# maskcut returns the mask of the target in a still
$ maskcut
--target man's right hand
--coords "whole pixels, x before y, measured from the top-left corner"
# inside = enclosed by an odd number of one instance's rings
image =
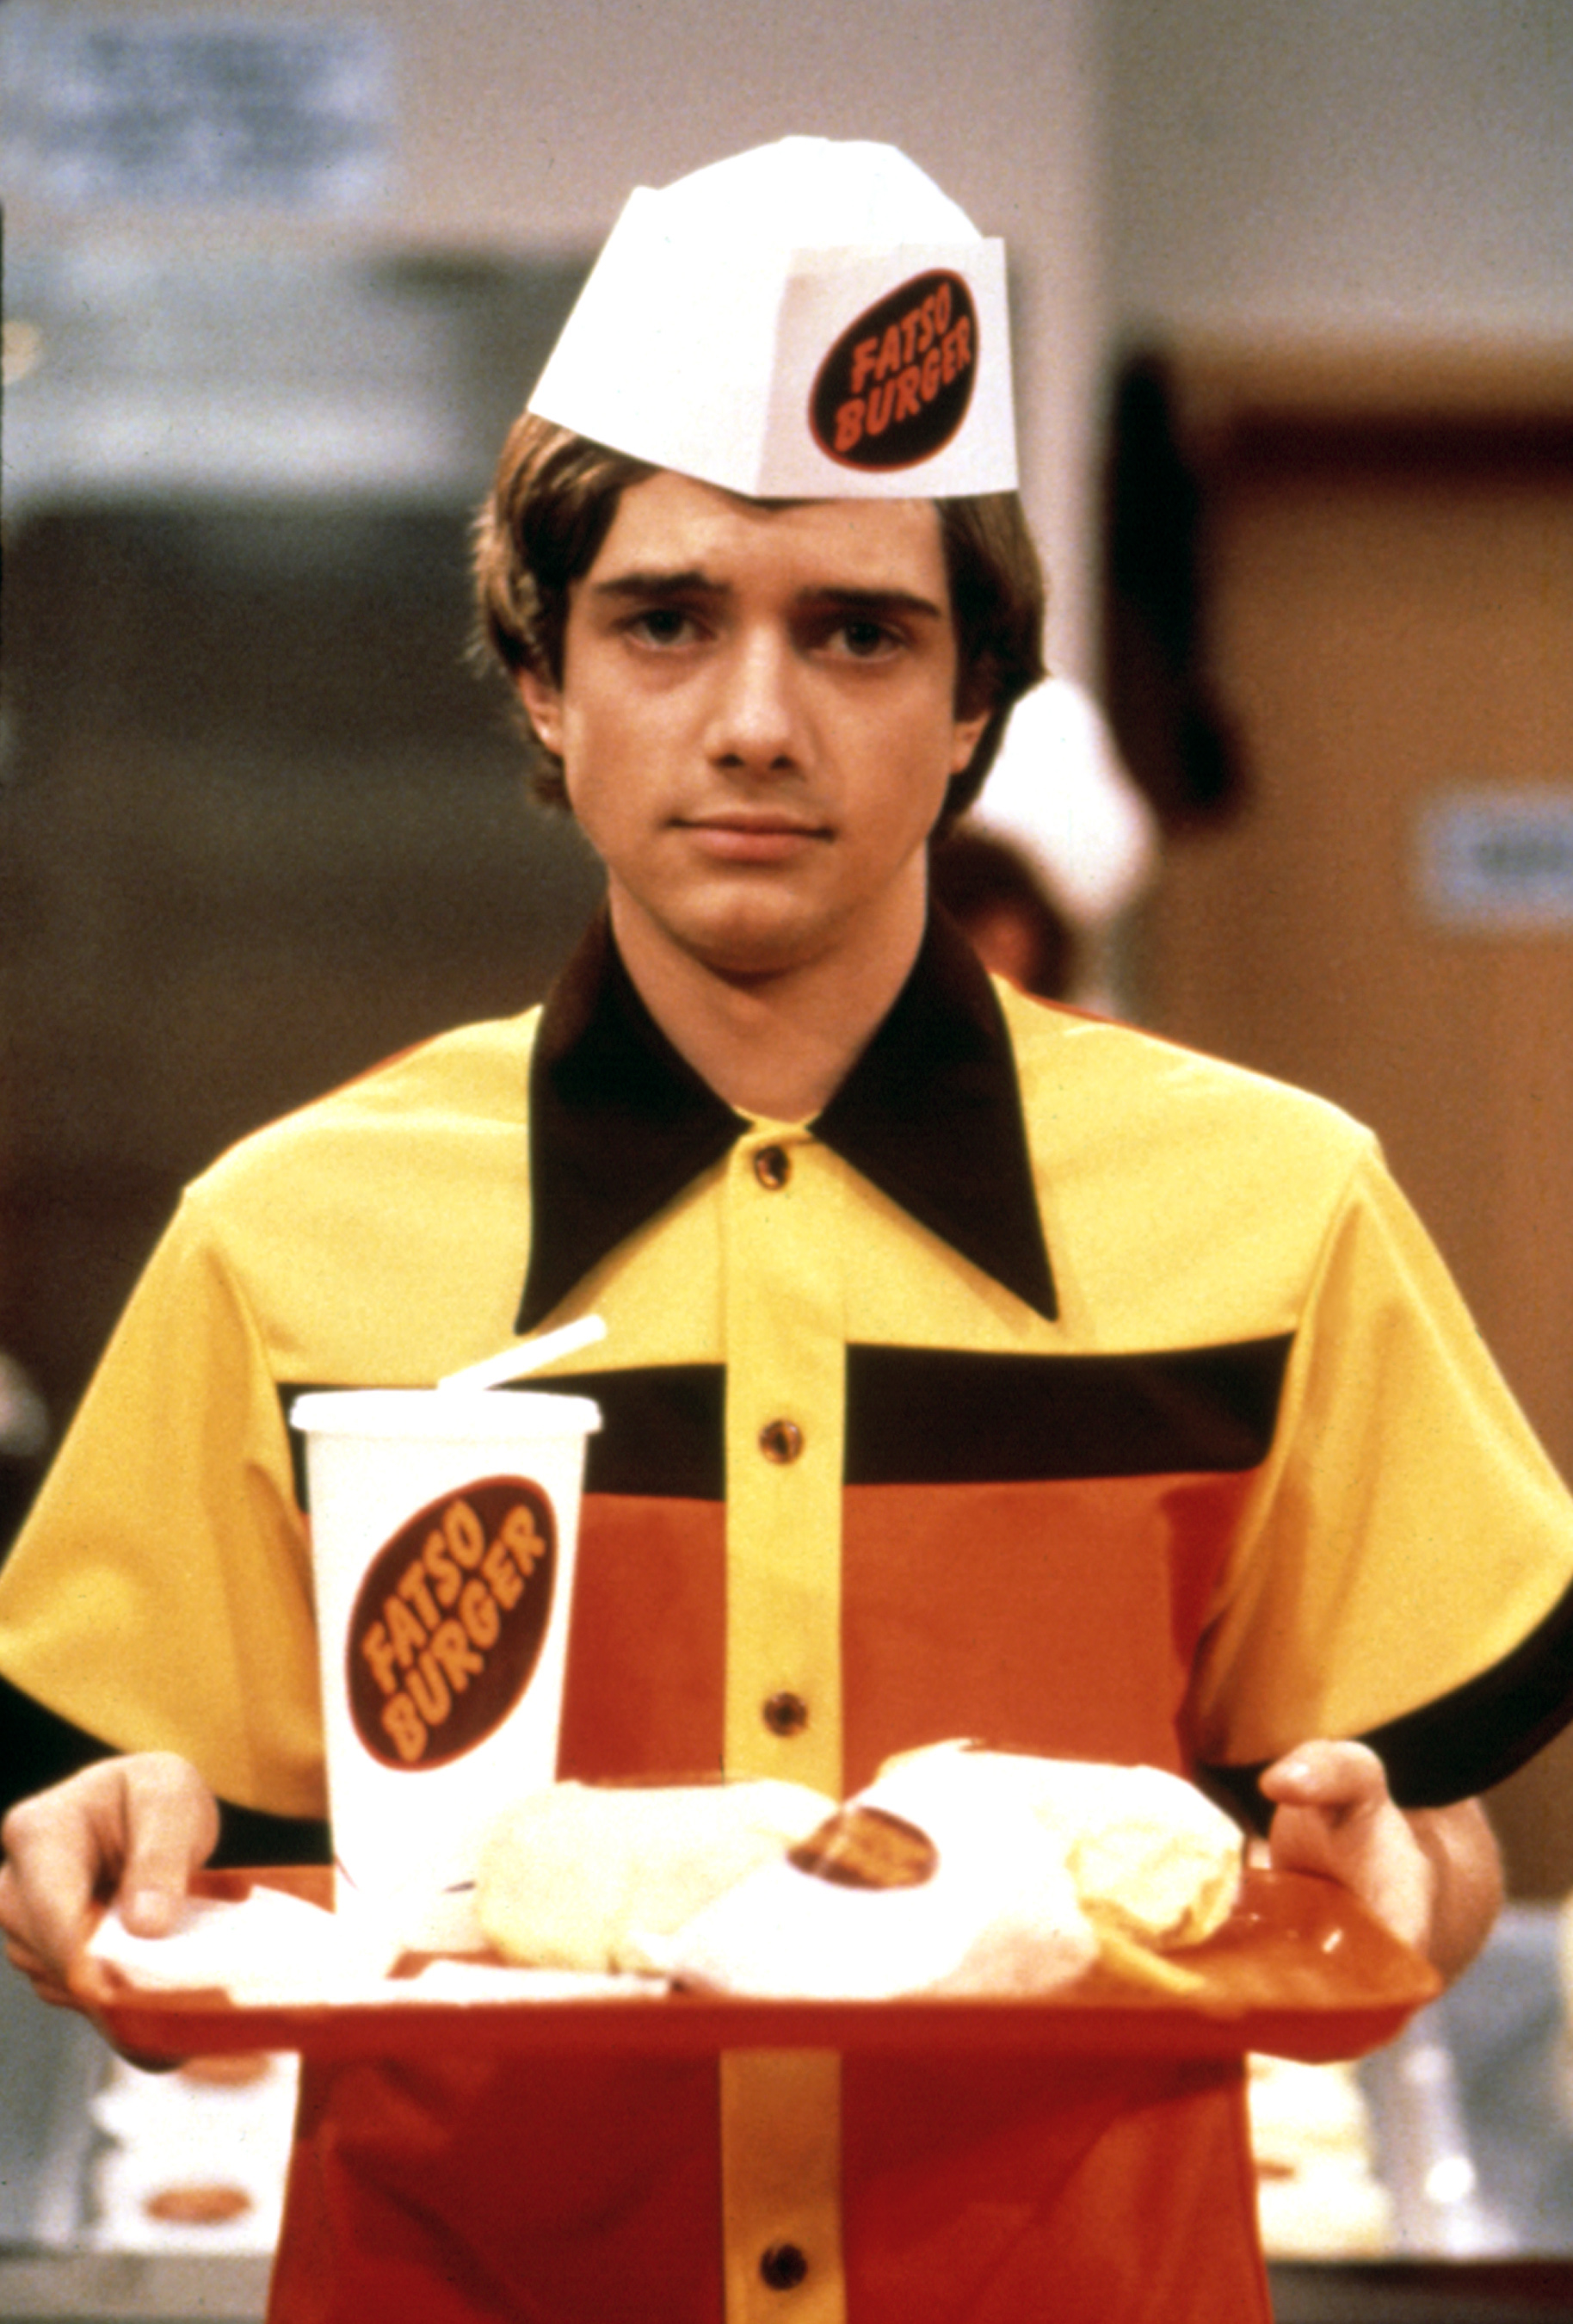
[[[68,1972],[90,1934],[95,1905],[116,1900],[127,1927],[141,1936],[166,1933],[192,1875],[211,1854],[220,1830],[216,1802],[195,1767],[172,1753],[149,1753],[106,1759],[14,1807],[0,1828],[0,1924],[9,1961],[29,1978],[41,1998],[56,2006],[74,2006]]]

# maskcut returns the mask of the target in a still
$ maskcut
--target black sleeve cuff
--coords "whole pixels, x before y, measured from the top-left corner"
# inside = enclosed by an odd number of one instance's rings
[[[0,1815],[16,1803],[60,1782],[92,1763],[114,1755],[113,1748],[35,1702],[0,1674]],[[216,1869],[279,1864],[328,1864],[333,1860],[329,1828],[325,1821],[281,1817],[220,1801],[221,1832],[211,1863]]]
[[[1493,1788],[1533,1757],[1573,1719],[1573,1595],[1571,1589],[1540,1625],[1505,1658],[1454,1691],[1359,1736],[1382,1757],[1394,1801],[1409,1810],[1444,1806]],[[1201,1770],[1202,1781],[1228,1798],[1256,1829],[1265,1831],[1273,1807],[1260,1794],[1257,1782],[1269,1762],[1246,1766],[1217,1766]]]

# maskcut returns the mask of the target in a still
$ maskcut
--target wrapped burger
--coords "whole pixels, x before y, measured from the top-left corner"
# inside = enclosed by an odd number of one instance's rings
[[[796,1785],[762,1783],[649,1789],[564,1785],[524,1802],[498,1825],[482,1864],[482,1925],[510,1959],[580,1967],[639,1967],[663,1971],[683,1985],[759,1998],[876,1999],[929,1994],[1040,1994],[1066,1985],[1105,1954],[1121,1965],[1200,1942],[1226,1919],[1238,1893],[1243,1842],[1238,1827],[1191,1784],[1159,1769],[1059,1761],[947,1742],[897,1757],[843,1807]]]

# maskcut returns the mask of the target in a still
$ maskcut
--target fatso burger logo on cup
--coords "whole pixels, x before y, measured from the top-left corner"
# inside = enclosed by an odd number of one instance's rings
[[[348,1700],[355,1732],[370,1755],[385,1766],[413,1771],[444,1766],[484,1742],[513,1711],[536,1669],[550,1616],[557,1564],[557,1530],[551,1503],[540,1487],[520,1477],[486,1479],[439,1498],[411,1517],[376,1554],[365,1572],[350,1618],[346,1647]]]
[[[946,270],[921,274],[897,288],[858,317],[839,337],[819,370],[810,401],[810,422],[816,442],[833,459],[852,468],[877,470],[903,468],[930,458],[954,437],[965,420],[977,375],[980,320],[968,285],[959,274]]]

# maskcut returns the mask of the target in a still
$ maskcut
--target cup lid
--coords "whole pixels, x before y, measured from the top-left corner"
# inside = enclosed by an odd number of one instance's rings
[[[591,1398],[537,1387],[529,1389],[377,1388],[313,1390],[296,1397],[290,1406],[290,1423],[308,1434],[493,1443],[516,1439],[584,1435],[600,1430],[601,1409]]]

